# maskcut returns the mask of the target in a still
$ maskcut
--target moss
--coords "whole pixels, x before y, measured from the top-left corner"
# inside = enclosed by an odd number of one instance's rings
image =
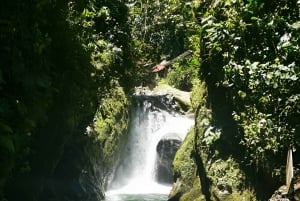
[[[194,129],[190,130],[182,144],[180,148],[177,152],[175,156],[173,164],[174,166],[174,173],[176,178],[177,176],[182,183],[182,187],[181,190],[183,194],[180,198],[180,201],[188,201],[192,200],[197,201],[203,201],[206,199],[205,198],[201,191],[200,182],[199,178],[197,174],[196,164],[191,156],[194,149],[194,140],[195,136]]]
[[[245,173],[240,169],[239,165],[233,158],[229,157],[229,158],[225,160],[221,159],[218,159],[211,163],[208,169],[207,173],[210,179],[211,183],[211,189],[213,198],[211,199],[218,201],[218,200],[227,201],[232,201],[249,200],[256,201],[256,196],[250,187],[245,185],[247,183],[246,180]]]
[[[112,83],[113,87],[108,92],[106,97],[101,100],[101,103],[97,112],[95,121],[93,126],[95,131],[90,134],[94,137],[96,143],[100,144],[103,150],[102,149],[103,156],[105,163],[110,164],[113,160],[117,150],[121,142],[121,138],[126,134],[128,124],[129,116],[128,110],[129,104],[125,94],[122,87],[119,86],[117,82]]]
[[[227,195],[217,195],[219,196],[213,195],[215,196],[214,200],[219,201],[219,200],[226,201],[244,201],[242,200],[249,201],[247,200],[255,201],[257,200],[252,190],[246,189],[241,192],[235,192],[231,194]]]
[[[193,187],[180,198],[180,201],[191,201],[189,200],[198,201],[205,201],[205,198],[201,191],[200,182],[199,178],[196,176],[192,179],[194,179]]]
[[[212,128],[211,132],[221,134],[219,135],[224,135],[223,130],[214,125],[213,118],[211,110],[207,108],[206,101],[206,88],[204,84],[198,81],[199,86],[192,91],[192,102],[193,108],[198,102],[198,104],[195,116],[195,122],[194,143],[195,150],[193,150],[200,158],[204,165],[203,167],[197,164],[197,172],[204,168],[204,175],[209,180],[208,187],[207,186],[209,199],[213,201],[229,201],[252,200],[256,200],[256,196],[251,187],[246,185],[247,182],[245,174],[239,166],[239,162],[234,159],[231,155],[220,154],[217,144],[220,143],[219,138],[210,142],[207,138],[212,136],[207,131],[210,126]],[[179,201],[196,200],[205,200],[202,190],[201,184],[194,183],[191,189],[184,194]],[[186,180],[186,178],[182,178],[182,180]],[[200,181],[199,177],[197,181]]]
[[[205,197],[204,196],[201,192],[199,188],[195,187],[192,190],[187,193],[183,195],[180,199],[180,201],[189,201],[194,200],[205,201]]]
[[[237,163],[231,158],[229,158],[226,160],[219,159],[210,165],[208,173],[211,179],[211,180],[215,186],[224,186],[225,188],[229,188],[233,190],[235,189],[238,190],[244,188],[243,184],[245,180],[245,176],[243,172],[241,172],[239,167]]]
[[[207,88],[206,87],[205,82],[203,82],[198,79],[194,79],[192,83],[193,83],[193,86],[191,94],[191,102],[193,110],[197,110],[195,109],[200,105],[204,105],[206,101],[207,92]]]
[[[193,149],[193,145],[194,133],[193,129],[188,132],[188,133],[180,148],[177,152],[174,159],[173,164],[174,175],[180,177],[184,185],[191,187],[193,184],[193,179],[196,166],[192,158],[191,157],[191,153]]]

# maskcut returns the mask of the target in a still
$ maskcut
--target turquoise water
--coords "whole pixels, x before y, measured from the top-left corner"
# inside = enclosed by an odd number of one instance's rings
[[[168,195],[164,194],[119,194],[115,195],[111,195],[107,196],[105,201],[167,201],[168,197]]]

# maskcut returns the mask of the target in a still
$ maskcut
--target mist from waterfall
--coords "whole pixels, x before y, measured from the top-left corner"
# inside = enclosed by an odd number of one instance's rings
[[[183,141],[188,131],[194,125],[194,120],[177,114],[171,114],[167,112],[156,110],[151,110],[151,106],[149,102],[143,101],[132,110],[130,129],[128,136],[128,141],[125,150],[123,151],[120,163],[117,168],[112,181],[106,194],[108,197],[113,195],[126,194],[167,194],[170,192],[172,183],[168,185],[159,184],[155,179],[156,146],[163,136],[169,133],[173,133],[180,137]]]

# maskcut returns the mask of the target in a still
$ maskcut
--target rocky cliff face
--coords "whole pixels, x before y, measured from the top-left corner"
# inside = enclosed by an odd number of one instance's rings
[[[74,140],[72,144],[67,147],[62,158],[56,168],[52,176],[47,179],[48,181],[44,187],[39,199],[44,201],[57,200],[71,200],[69,201],[84,200],[88,201],[97,200],[104,200],[104,191],[105,183],[108,173],[108,169],[103,159],[103,154],[99,145],[91,140],[88,136],[82,136]]]
[[[23,175],[19,175],[8,183],[5,190],[8,200],[43,201],[58,201],[62,200],[71,201],[86,201],[103,200],[107,181],[113,166],[118,157],[118,151],[122,144],[126,135],[129,118],[128,112],[129,104],[122,89],[116,84],[109,90],[105,99],[99,100],[101,101],[93,120],[93,115],[81,122],[80,126],[74,126],[78,124],[78,119],[66,120],[60,116],[65,116],[66,108],[55,111],[49,122],[41,131],[40,137],[33,143],[35,152],[32,155],[31,174]],[[80,121],[85,117],[86,114],[82,114]]]

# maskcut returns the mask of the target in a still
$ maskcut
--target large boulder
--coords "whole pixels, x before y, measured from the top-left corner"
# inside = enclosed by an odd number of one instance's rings
[[[162,84],[153,89],[153,93],[154,95],[158,95],[169,94],[173,96],[175,100],[179,102],[184,105],[186,106],[184,107],[190,107],[191,105],[190,96],[190,92],[183,91],[170,86],[166,84]]]
[[[191,110],[190,92],[181,91],[181,90],[172,87],[166,84],[162,84],[154,88],[152,92],[148,87],[137,87],[135,88],[135,92],[133,96],[135,97],[135,104],[139,104],[144,103],[146,99],[147,100],[149,104],[148,105],[148,109],[151,110],[162,110],[167,111],[171,113],[178,112],[182,114],[191,115],[192,115]]]
[[[173,183],[173,168],[172,164],[176,153],[180,146],[182,142],[182,139],[175,133],[170,133],[168,134],[167,134],[161,139],[157,145],[156,149],[157,153],[156,166],[156,178],[159,183],[169,183],[169,184]]]

